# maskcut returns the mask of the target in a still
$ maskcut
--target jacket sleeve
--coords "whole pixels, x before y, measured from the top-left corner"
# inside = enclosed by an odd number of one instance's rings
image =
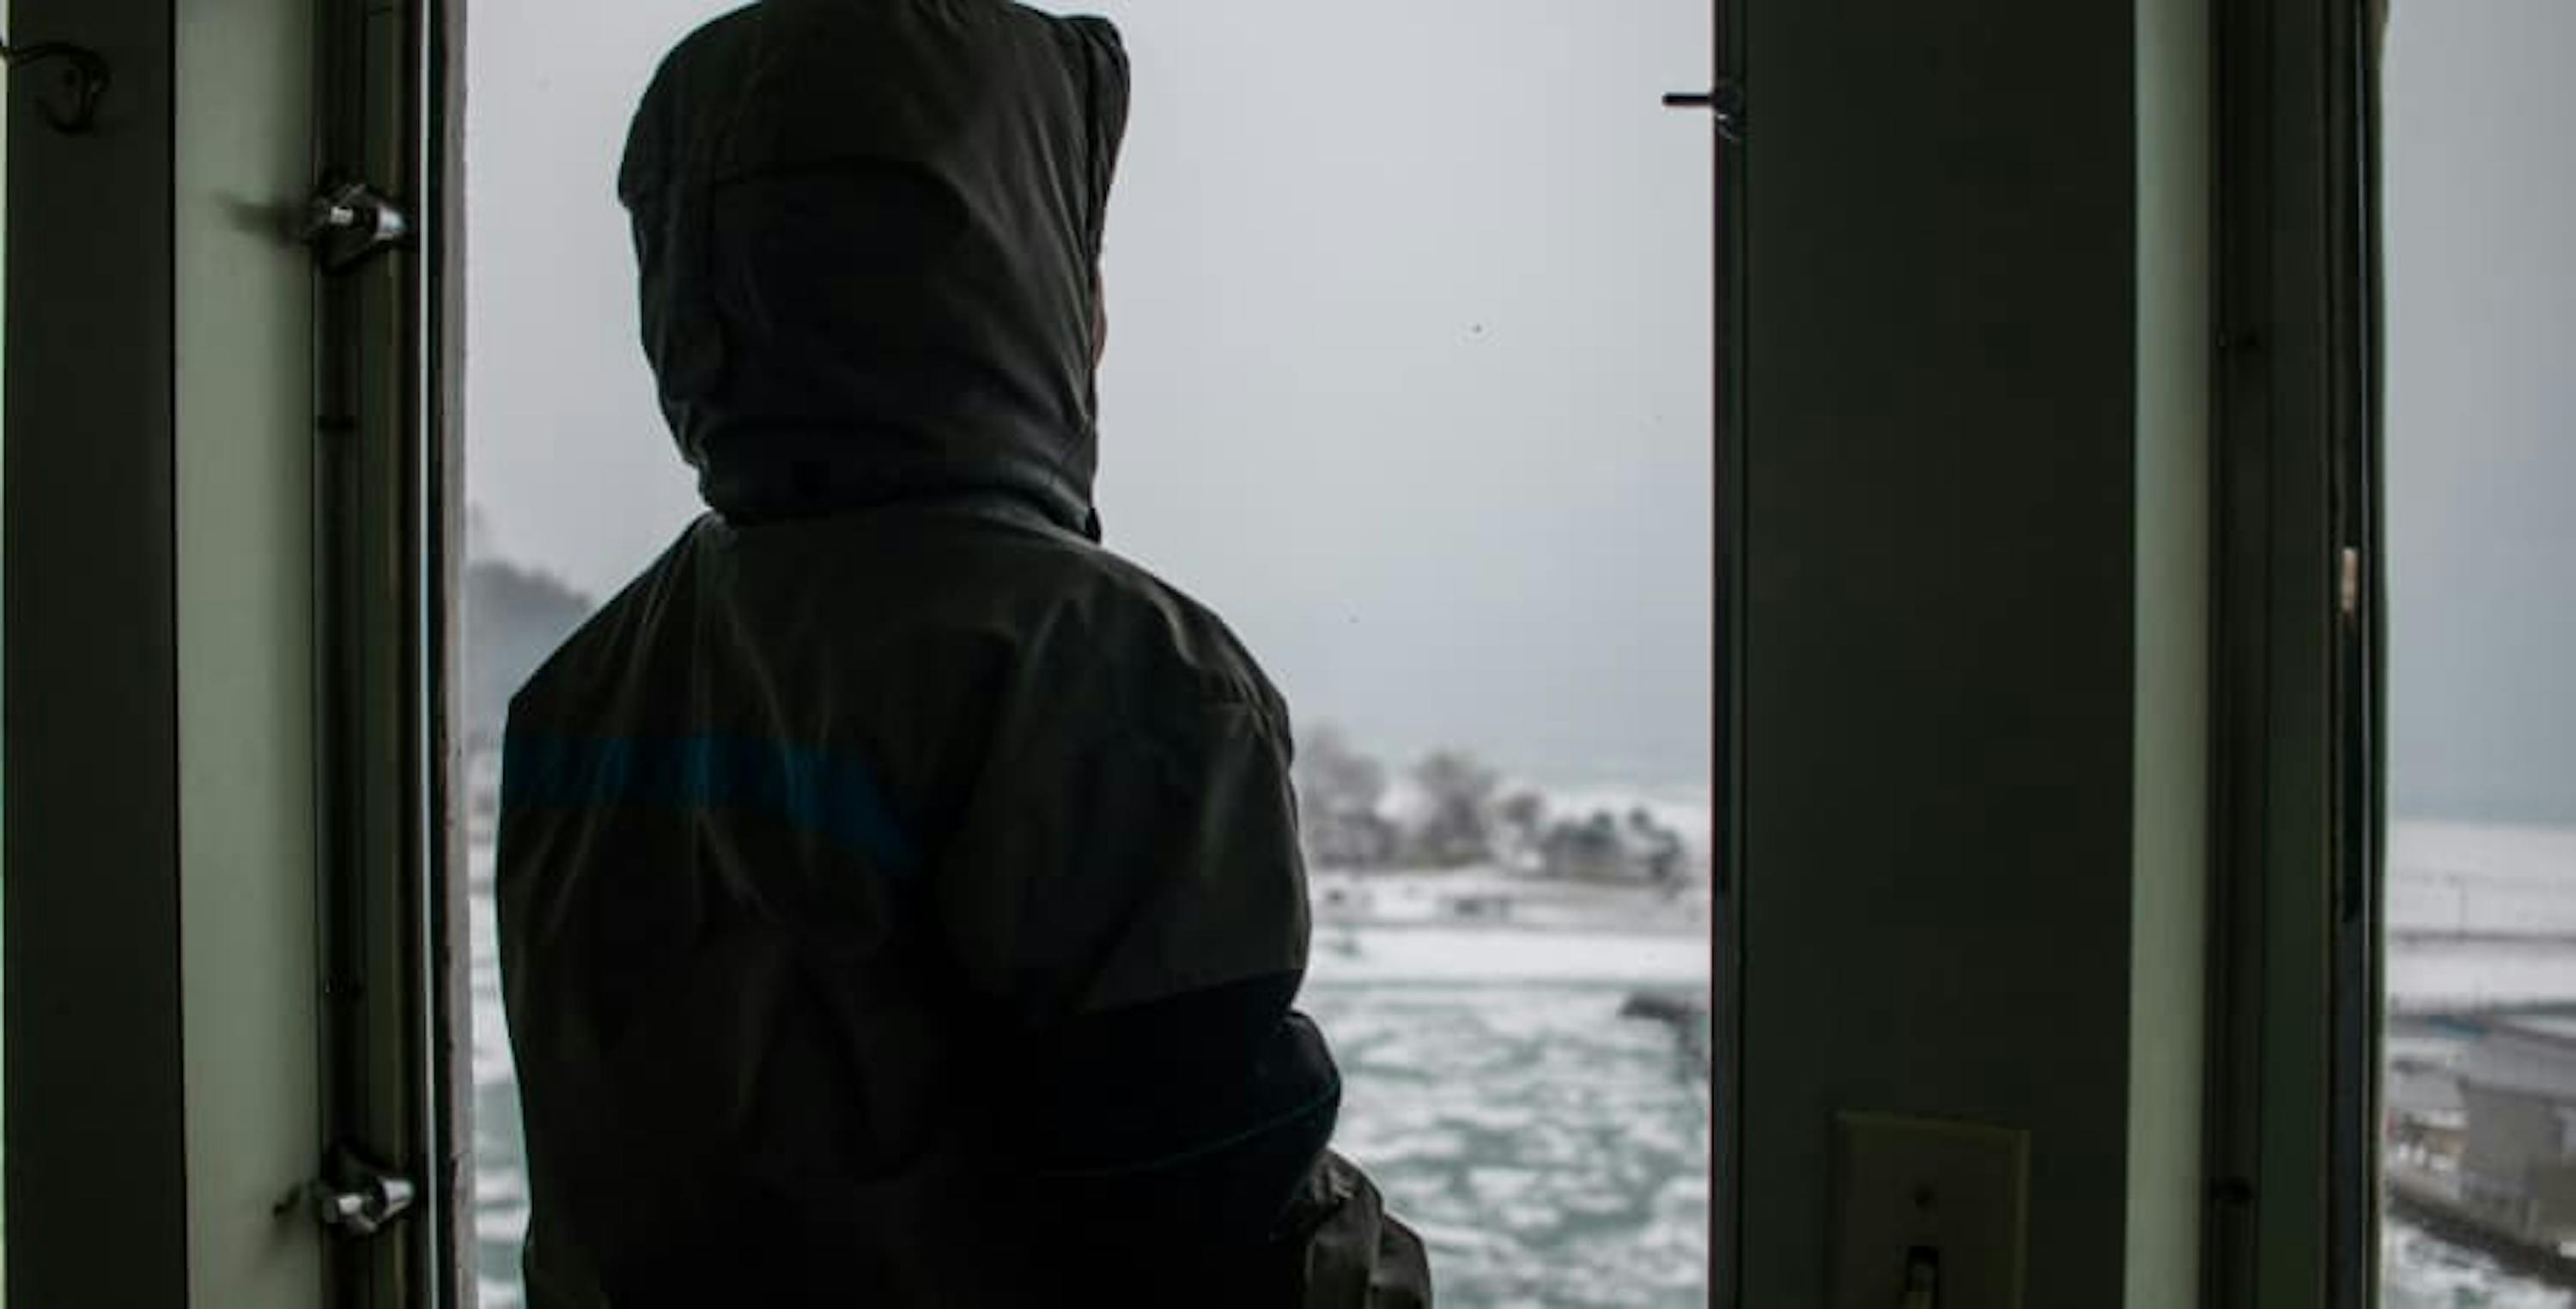
[[[1149,1239],[1161,1248],[1217,1253],[1262,1245],[1322,1155],[1338,1111],[1340,1079],[1319,1032],[1290,1006],[1303,977],[1310,924],[1283,724],[1259,705],[1197,701],[1141,724],[1128,715],[1097,714],[1087,730],[1075,705],[1010,734],[935,869],[934,892],[952,956],[1003,1027],[986,1047],[1002,1092],[1003,1133],[1051,1230],[1093,1249]]]

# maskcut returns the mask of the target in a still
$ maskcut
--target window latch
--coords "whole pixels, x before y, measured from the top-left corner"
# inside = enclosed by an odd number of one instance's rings
[[[325,1178],[307,1184],[283,1209],[296,1206],[298,1199],[324,1228],[352,1238],[370,1238],[412,1210],[418,1195],[414,1181],[378,1166],[345,1147],[335,1150]]]
[[[300,239],[314,250],[324,273],[334,275],[351,271],[378,254],[406,243],[414,229],[411,217],[399,204],[358,179],[327,179],[308,203]]]
[[[1665,107],[1680,109],[1705,109],[1710,111],[1720,136],[1731,142],[1742,142],[1745,123],[1744,99],[1740,83],[1732,79],[1722,79],[1710,90],[1703,92],[1667,92],[1662,101]]]

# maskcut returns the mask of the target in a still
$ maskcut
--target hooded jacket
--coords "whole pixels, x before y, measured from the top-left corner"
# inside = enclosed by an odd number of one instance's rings
[[[1306,965],[1309,908],[1296,837],[1287,709],[1252,659],[1214,615],[1097,545],[1093,368],[1103,219],[1127,109],[1127,66],[1114,28],[991,0],[768,0],[705,25],[667,57],[637,112],[620,181],[639,249],[643,336],[669,423],[712,511],[566,642],[513,699],[506,734],[497,882],[504,989],[527,1134],[532,1217],[524,1264],[536,1309],[1057,1303],[1403,1305],[1429,1301],[1419,1242],[1384,1215],[1364,1177],[1327,1151],[1341,1086],[1322,1035],[1291,1007]]]

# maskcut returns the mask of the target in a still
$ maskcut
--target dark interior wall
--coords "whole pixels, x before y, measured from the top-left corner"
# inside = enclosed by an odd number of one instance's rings
[[[1824,1304],[1833,1111],[1883,1109],[1991,1122],[2032,1132],[2028,1304],[2121,1303],[2129,1073],[2136,190],[2132,6],[2008,0],[1968,7],[1745,0],[1749,115],[1745,674],[1743,1304]]]
[[[40,104],[58,88],[59,67],[40,65],[9,76],[6,397],[6,1030],[7,1302],[16,1309],[173,1305],[187,1302],[179,909],[172,331],[172,26],[169,0],[13,0],[8,33],[16,42],[70,41],[96,49],[115,75],[92,133],[67,137],[47,126]]]

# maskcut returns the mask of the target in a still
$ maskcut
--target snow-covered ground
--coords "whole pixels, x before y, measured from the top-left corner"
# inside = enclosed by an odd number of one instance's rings
[[[2576,1004],[2576,942],[2539,940],[2393,940],[2387,952],[2387,981],[2391,1011],[2398,1014],[2460,1013],[2494,1009]]]
[[[1309,893],[1318,925],[1484,927],[1706,936],[1712,908],[1707,883],[1694,870],[1686,883],[1667,887],[1631,883],[1601,884],[1549,879],[1485,868],[1459,870],[1366,872],[1320,871],[1309,874]]]
[[[2400,934],[2494,934],[2531,937],[2553,935],[2576,938],[2576,829],[2401,820],[2390,827],[2387,852],[2388,882],[2386,913],[2391,931]]]
[[[2576,1003],[2576,830],[2476,824],[2409,821],[2391,825],[2387,857],[2386,919],[2388,923],[2387,982],[2390,1009],[2400,1015]]]
[[[1654,934],[1453,927],[1326,927],[1317,930],[1308,979],[1313,988],[1414,983],[1471,983],[1494,984],[1567,983],[1638,988],[1706,987],[1710,972],[1708,945],[1704,935],[1675,933]]]

